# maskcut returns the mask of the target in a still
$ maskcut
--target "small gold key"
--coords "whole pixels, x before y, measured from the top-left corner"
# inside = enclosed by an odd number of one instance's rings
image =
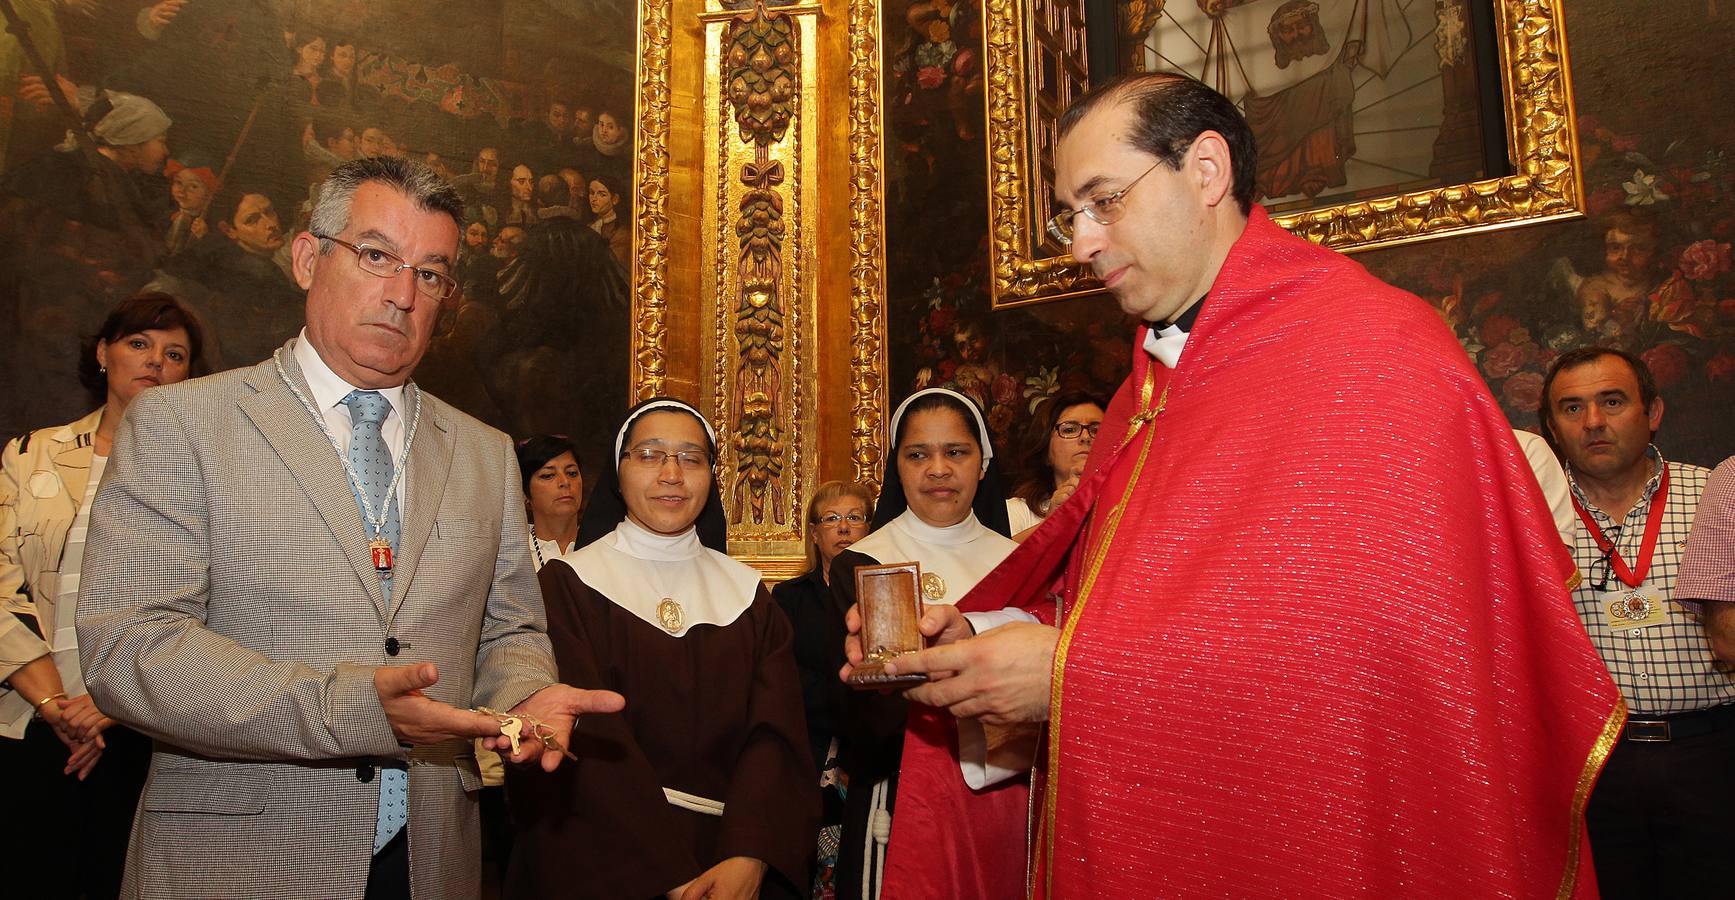
[[[517,716],[506,716],[500,727],[501,733],[511,741],[511,754],[516,757],[520,750],[520,736],[523,729],[523,723]]]

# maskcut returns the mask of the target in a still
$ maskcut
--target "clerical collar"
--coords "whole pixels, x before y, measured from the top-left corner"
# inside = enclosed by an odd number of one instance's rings
[[[1170,369],[1176,366],[1183,351],[1190,331],[1204,303],[1204,297],[1185,310],[1173,323],[1150,322],[1143,346],[1146,352]]]
[[[1182,332],[1190,332],[1203,307],[1206,297],[1202,297],[1193,304],[1171,323],[1162,323],[1174,326]],[[1153,329],[1159,328],[1159,323],[1153,323]]]

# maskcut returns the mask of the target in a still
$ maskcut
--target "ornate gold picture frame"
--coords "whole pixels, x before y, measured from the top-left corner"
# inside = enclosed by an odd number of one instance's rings
[[[1560,0],[1488,0],[1493,6],[1510,175],[1349,202],[1273,217],[1280,225],[1309,240],[1350,252],[1583,215],[1584,200]],[[989,194],[993,304],[998,309],[1097,293],[1101,286],[1068,256],[1047,256],[1032,213],[1043,195],[1033,149],[1040,129],[1054,127],[1045,110],[1033,114],[1031,49],[1038,20],[1051,31],[1056,17],[1049,8],[1075,6],[1058,0],[986,0],[984,23],[986,50]]]
[[[630,379],[634,400],[647,399],[665,392],[666,363],[670,161],[672,0],[639,0],[638,74],[637,121],[634,156],[633,189],[635,196],[631,318],[634,325]]]

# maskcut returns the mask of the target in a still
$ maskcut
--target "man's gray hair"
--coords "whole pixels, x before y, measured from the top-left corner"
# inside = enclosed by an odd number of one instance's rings
[[[465,225],[464,202],[455,189],[425,164],[394,157],[367,157],[343,163],[334,170],[320,186],[318,198],[310,216],[309,229],[315,235],[337,236],[348,227],[353,196],[363,183],[376,182],[389,186],[405,195],[422,211],[444,213],[453,219],[461,233]],[[320,254],[328,253],[334,245],[328,240],[320,240]]]

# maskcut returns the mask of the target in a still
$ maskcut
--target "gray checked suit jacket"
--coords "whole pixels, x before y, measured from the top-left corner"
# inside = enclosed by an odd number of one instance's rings
[[[441,679],[424,693],[449,704],[507,709],[557,679],[527,542],[521,483],[509,438],[426,394],[407,466],[405,504],[391,609],[382,597],[356,502],[335,449],[268,360],[260,365],[144,392],[129,407],[92,512],[76,619],[89,691],[102,710],[156,739],[149,777],[133,827],[124,894],[152,898],[363,898],[380,793],[376,764],[394,760],[409,764],[409,847],[413,894],[418,900],[477,897],[480,877],[476,763],[469,742],[400,750],[372,685],[374,667],[431,661]],[[279,354],[290,379],[309,392],[288,346]]]

